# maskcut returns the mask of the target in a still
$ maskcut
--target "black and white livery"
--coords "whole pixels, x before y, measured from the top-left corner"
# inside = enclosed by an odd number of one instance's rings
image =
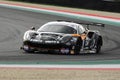
[[[37,30],[35,30],[34,26],[32,29],[25,32],[23,38],[23,44],[21,48],[22,49],[26,52],[28,52],[45,51],[49,52],[50,51],[63,54],[72,54],[89,53],[100,53],[103,42],[102,37],[99,31],[97,30],[89,30],[88,28],[89,26],[93,26],[104,27],[104,24],[96,23],[80,23],[68,21],[58,20],[59,21],[55,21],[49,22],[47,23],[42,26]]]

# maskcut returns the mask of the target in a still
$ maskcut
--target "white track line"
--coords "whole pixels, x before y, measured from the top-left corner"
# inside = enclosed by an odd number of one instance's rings
[[[60,64],[56,65],[57,64],[53,65],[46,65],[42,64],[34,65],[30,64],[26,65],[18,64],[20,65],[12,64],[1,64],[0,67],[4,67],[5,69],[5,67],[14,68],[101,68],[99,69],[106,68],[119,68],[120,70],[120,64],[105,64],[91,65],[58,65]]]

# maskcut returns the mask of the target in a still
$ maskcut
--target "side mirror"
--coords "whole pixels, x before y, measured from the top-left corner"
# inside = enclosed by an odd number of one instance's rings
[[[31,30],[35,30],[35,27],[31,27]]]

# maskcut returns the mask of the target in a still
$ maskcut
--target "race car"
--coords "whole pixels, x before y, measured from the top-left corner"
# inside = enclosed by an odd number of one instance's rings
[[[22,49],[26,52],[30,53],[41,51],[49,52],[51,51],[56,53],[65,54],[70,54],[93,53],[100,53],[103,42],[102,37],[99,31],[97,30],[89,30],[89,26],[105,27],[104,26],[104,24],[98,23],[82,23],[70,21],[58,20],[56,21],[54,21],[48,22],[42,26],[37,30],[35,30],[35,27],[31,27],[33,28],[29,30],[24,33],[23,40],[23,44],[21,48]]]

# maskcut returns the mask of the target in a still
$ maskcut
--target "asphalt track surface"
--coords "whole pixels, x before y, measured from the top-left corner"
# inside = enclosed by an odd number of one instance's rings
[[[103,37],[104,41],[104,42],[101,53],[99,54],[88,54],[80,55],[62,55],[46,53],[32,53],[28,54],[21,50],[20,49],[20,48],[22,44],[22,37],[25,31],[29,29],[30,29],[31,26],[36,26],[36,29],[40,28],[38,27],[40,26],[47,22],[60,19],[65,20],[70,20],[74,21],[85,22],[85,21],[76,20],[71,18],[64,17],[51,15],[39,13],[37,13],[26,11],[12,9],[0,7],[0,62],[31,62],[35,63],[44,62],[42,63],[49,62],[62,62],[69,61],[67,62],[85,61],[93,61],[110,60],[119,60],[120,58],[120,27],[108,25],[107,24],[105,28],[98,28],[94,27],[91,29],[98,29],[101,33]]]

